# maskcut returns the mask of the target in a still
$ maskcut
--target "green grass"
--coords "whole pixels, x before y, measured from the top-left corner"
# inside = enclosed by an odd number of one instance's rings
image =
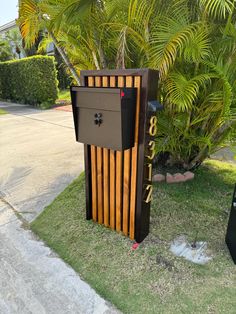
[[[0,115],[7,114],[7,111],[4,110],[0,108]]]
[[[70,92],[69,90],[60,90],[58,96],[58,100],[64,100],[71,101]]]
[[[236,313],[236,268],[231,259],[224,241],[228,217],[236,174],[236,167],[230,164],[214,161],[209,161],[196,172],[196,178],[192,181],[176,185],[154,184],[154,198],[151,209],[151,218],[150,233],[135,252],[131,250],[132,242],[127,238],[100,225],[85,220],[85,207],[84,174],[77,179],[58,196],[31,225],[32,230],[37,234],[68,263],[100,294],[125,313],[195,313]],[[181,258],[175,257],[169,250],[171,240],[184,233],[191,242],[194,238],[197,230],[199,234],[198,240],[206,240],[210,251],[214,256],[213,260],[204,266],[191,263]]]

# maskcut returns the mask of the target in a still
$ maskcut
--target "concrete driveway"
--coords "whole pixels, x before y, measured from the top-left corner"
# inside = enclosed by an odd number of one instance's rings
[[[31,107],[22,105],[1,103],[0,108],[4,109],[11,114],[0,115],[0,190],[5,200],[6,200],[29,221],[32,221],[43,209],[47,205],[75,178],[80,174],[83,169],[83,145],[76,142],[75,139],[73,126],[72,113],[56,110],[47,110],[45,111],[37,110]]]
[[[40,111],[24,105],[0,103],[0,107],[10,113],[0,116],[0,313],[7,314],[22,314],[31,313],[35,314],[94,313],[114,313],[118,312],[84,282],[80,278],[75,272],[40,241],[36,239],[32,232],[24,228],[24,221],[30,222],[76,177],[80,174],[83,168],[83,146],[75,141],[72,117],[72,112],[54,110]]]

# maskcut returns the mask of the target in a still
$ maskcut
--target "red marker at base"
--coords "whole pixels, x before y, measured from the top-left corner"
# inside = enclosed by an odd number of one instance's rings
[[[139,246],[139,242],[138,244],[137,242],[132,245],[132,250],[136,250]]]

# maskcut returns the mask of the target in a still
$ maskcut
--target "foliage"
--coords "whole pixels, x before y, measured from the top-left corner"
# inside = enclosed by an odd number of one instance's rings
[[[58,100],[66,101],[71,102],[70,90],[68,89],[66,90],[60,90],[58,96]]]
[[[59,83],[58,85],[59,89],[65,89],[69,87],[72,81],[68,73],[68,70],[65,63],[64,64],[63,59],[62,57],[58,51],[54,46],[51,39],[48,34],[49,33],[45,32],[38,46],[38,48],[37,52],[41,54],[47,54],[47,53],[49,49],[53,49],[54,51],[54,55],[56,63],[57,75],[57,76]]]
[[[21,34],[18,28],[13,28],[15,29],[10,30],[4,34],[4,38],[2,34],[2,39],[0,36],[0,61],[7,61],[13,59],[21,58],[24,54],[24,50],[22,46],[22,39]]]
[[[57,51],[58,51],[69,70],[72,74],[77,83],[80,84],[80,79],[78,74],[75,68],[70,61],[64,48],[60,44],[60,43],[54,34],[54,27],[50,15],[47,14],[47,10],[45,10],[45,6],[47,7],[49,3],[47,2],[39,2],[36,0],[24,0],[20,2],[19,9],[19,21],[18,21],[24,41],[25,47],[29,49],[32,45],[36,46],[36,43],[39,42],[38,38],[42,33],[46,31],[46,34],[49,35]]]
[[[9,42],[5,39],[0,39],[0,62],[3,61],[11,60],[13,57],[11,48]]]
[[[180,313],[235,313],[236,303],[235,295],[236,291],[235,281],[236,277],[236,269],[225,244],[225,233],[236,174],[236,167],[222,162],[211,161],[199,168],[193,181],[175,185],[159,184],[154,184],[154,196],[151,208],[151,215],[150,234],[135,251],[131,249],[133,241],[110,229],[85,219],[84,176],[76,180],[63,191],[31,224],[32,229],[69,264],[101,295],[110,301],[124,313],[135,314],[163,313],[167,314]],[[175,257],[169,250],[171,241],[183,233],[191,244],[196,236],[198,231],[198,241],[207,241],[208,249],[213,256],[213,260],[204,266],[191,263],[181,258]]]
[[[13,28],[15,29],[9,30],[6,34],[6,39],[10,44],[13,51],[13,55],[14,59],[20,59],[23,55],[24,57],[24,50],[22,46],[22,39],[21,34],[18,28]]]
[[[81,1],[67,0],[43,0],[39,2],[35,0],[22,0],[20,9],[22,33],[28,45],[35,42],[40,28],[47,27],[56,36],[58,45],[67,53],[71,62],[79,74],[80,69],[125,68],[151,67],[160,71],[158,99],[164,104],[165,111],[158,116],[159,125],[157,141],[157,153],[168,152],[170,157],[168,162],[181,165],[186,168],[195,168],[210,154],[226,143],[233,133],[236,127],[235,115],[236,111],[236,19],[235,0],[117,0],[104,1],[98,0]]]
[[[47,103],[51,105],[54,104],[58,94],[57,85],[56,72],[54,58],[46,56],[35,56],[18,60],[3,62],[0,63],[0,96],[2,99],[6,99],[23,103],[37,105],[35,104]]]

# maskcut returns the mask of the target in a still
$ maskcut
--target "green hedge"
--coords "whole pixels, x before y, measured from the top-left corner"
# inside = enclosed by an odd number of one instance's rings
[[[58,85],[57,76],[55,65],[54,57],[44,56],[34,56],[18,60],[4,62],[0,62],[0,98],[3,99],[22,103],[35,105],[46,104],[54,104],[58,94],[58,90],[57,85]]]

